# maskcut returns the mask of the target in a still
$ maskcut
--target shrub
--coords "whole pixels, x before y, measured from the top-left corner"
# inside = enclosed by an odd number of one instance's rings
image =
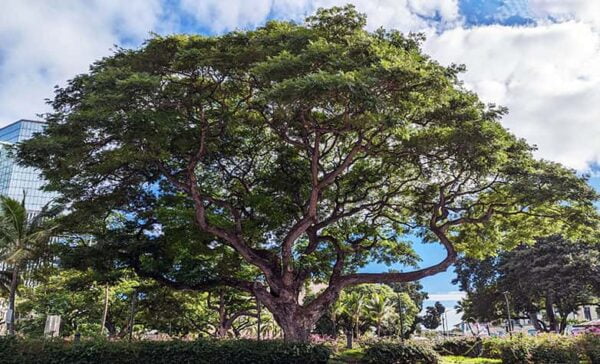
[[[58,363],[81,364],[108,363],[118,364],[133,363],[175,363],[179,364],[190,363],[230,364],[235,363],[282,363],[327,363],[330,355],[330,350],[320,345],[297,343],[285,343],[281,341],[254,341],[250,340],[222,341],[201,340],[192,342],[173,341],[167,342],[109,342],[105,340],[83,341],[79,343],[71,343],[54,340],[24,340],[12,338],[0,338],[0,364],[17,364]]]
[[[531,361],[534,363],[539,363],[550,364],[554,363],[559,364],[575,364],[579,363],[579,355],[573,338],[555,335],[539,335],[536,339],[530,349],[531,357]]]
[[[500,351],[500,356],[503,364],[521,364],[532,363],[530,350],[532,346],[533,340],[527,337],[521,336],[514,336],[513,338],[503,339],[498,342]]]
[[[434,345],[434,350],[441,355],[449,355],[471,357],[471,358],[483,356],[483,341],[479,338],[469,337],[467,338],[461,338],[449,339],[439,342]]]
[[[435,351],[424,346],[413,343],[386,342],[375,343],[366,349],[363,358],[363,362],[367,363],[388,364],[400,363],[405,364],[435,364],[439,363],[439,359]]]
[[[493,337],[483,340],[482,347],[482,357],[490,358],[495,359],[501,359],[501,352],[502,346],[504,342],[504,339]]]
[[[587,334],[580,335],[577,337],[575,345],[578,347],[579,352],[590,360],[591,364],[600,364],[600,334],[587,333]]]

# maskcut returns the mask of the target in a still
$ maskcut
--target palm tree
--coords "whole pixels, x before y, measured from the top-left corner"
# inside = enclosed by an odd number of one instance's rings
[[[374,293],[369,301],[367,302],[366,307],[371,318],[375,323],[377,336],[381,336],[381,327],[384,321],[388,320],[392,316],[394,315],[394,303],[390,301],[388,297],[381,293]]]
[[[7,320],[9,334],[14,335],[15,327],[15,300],[21,272],[26,268],[27,264],[35,259],[38,255],[40,247],[45,246],[51,236],[52,232],[56,227],[44,227],[42,224],[46,215],[42,212],[30,218],[25,207],[25,198],[20,202],[14,199],[0,195],[0,259],[6,266],[10,267],[11,277],[9,287],[9,308],[10,315]]]
[[[337,338],[338,330],[337,322],[340,316],[343,315],[344,311],[344,307],[340,299],[339,299],[334,302],[334,303],[330,308],[329,312],[332,323],[333,338]]]
[[[354,338],[358,338],[359,334],[359,329],[361,316],[363,316],[364,302],[363,295],[359,292],[351,292],[344,295],[341,299],[344,313],[350,318],[350,328],[355,330]]]

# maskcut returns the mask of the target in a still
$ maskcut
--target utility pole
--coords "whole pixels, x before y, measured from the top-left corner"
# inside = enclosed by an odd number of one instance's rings
[[[445,337],[446,336],[445,331],[444,318],[443,314],[440,313],[440,317],[439,315],[441,321],[442,329],[442,335]]]
[[[504,291],[503,293],[505,300],[506,304],[507,320],[507,330],[510,336],[512,337],[512,326],[510,313],[510,309],[508,297],[508,291]]]
[[[259,300],[257,298],[257,340],[260,341],[261,339],[261,305]]]
[[[447,310],[444,311],[444,316],[445,320],[444,320],[446,327],[446,335],[449,336],[448,320],[447,317]]]

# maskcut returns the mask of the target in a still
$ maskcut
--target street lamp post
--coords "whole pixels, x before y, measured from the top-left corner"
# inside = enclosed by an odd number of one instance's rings
[[[503,293],[505,300],[506,304],[507,322],[507,330],[510,336],[512,336],[512,326],[511,322],[510,309],[508,297],[508,291],[504,291]]]

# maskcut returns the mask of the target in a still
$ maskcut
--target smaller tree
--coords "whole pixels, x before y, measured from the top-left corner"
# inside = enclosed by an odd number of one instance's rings
[[[346,317],[347,327],[347,333],[351,335],[355,339],[359,337],[360,333],[360,324],[361,320],[364,316],[364,298],[363,293],[355,290],[341,295],[342,308],[343,312]]]
[[[413,282],[405,282],[387,283],[397,294],[406,294],[408,297],[401,298],[402,305],[398,305],[399,315],[401,336],[405,339],[409,339],[411,335],[415,332],[422,321],[422,317],[417,315],[423,310],[423,303],[428,298],[428,294],[423,291],[423,285],[418,281]],[[398,272],[394,270],[390,270],[391,273]]]
[[[217,320],[215,336],[219,338],[224,338],[230,333],[234,326],[236,320],[246,317],[257,317],[258,315],[255,299],[248,295],[229,288],[221,288],[208,293],[207,298],[207,307],[212,310],[217,314]],[[236,327],[236,332],[242,331],[240,327]],[[248,320],[243,326],[250,325]]]
[[[371,320],[375,323],[376,331],[377,336],[381,336],[381,331],[382,325],[386,322],[390,321],[394,314],[395,305],[391,298],[381,293],[376,293],[366,302],[366,309],[369,316]]]
[[[14,335],[15,331],[15,302],[21,275],[29,263],[40,258],[56,226],[46,219],[49,215],[45,208],[43,212],[30,217],[25,207],[25,197],[21,202],[5,196],[0,196],[0,260],[10,267],[11,277],[9,288],[9,315],[7,324],[9,334]]]
[[[421,309],[411,298],[408,292],[397,292],[394,300],[396,301],[397,321],[396,326],[398,329],[398,335],[403,339],[408,339],[415,329],[420,319],[418,315]]]
[[[445,308],[440,302],[436,302],[433,306],[428,306],[426,309],[426,313],[423,317],[422,324],[427,328],[432,330],[437,328],[441,325],[442,321],[442,316],[445,312]]]
[[[523,244],[512,251],[502,253],[498,256],[480,260],[469,258],[461,258],[456,266],[457,278],[453,281],[459,284],[461,290],[467,291],[467,300],[463,302],[463,318],[488,322],[504,318],[506,314],[504,292],[508,292],[511,303],[511,317],[516,318],[529,319],[538,331],[553,332],[564,332],[567,325],[568,315],[583,305],[597,303],[600,292],[600,245],[596,243],[570,242],[558,236],[540,239],[533,245]]]

